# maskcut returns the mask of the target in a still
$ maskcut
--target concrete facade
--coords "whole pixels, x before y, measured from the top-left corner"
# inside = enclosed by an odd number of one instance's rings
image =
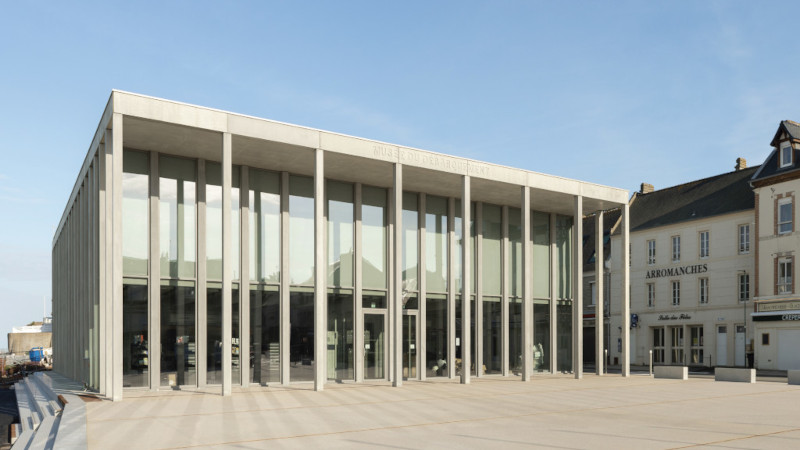
[[[459,378],[465,384],[496,366],[501,374],[528,380],[537,367],[555,371],[559,358],[567,360],[576,379],[582,375],[582,218],[587,214],[623,207],[620,245],[627,246],[627,192],[623,190],[113,90],[53,240],[54,369],[117,401],[126,389],[167,390],[199,388],[219,383],[222,395],[230,395],[232,385],[271,384],[310,382],[320,391],[328,381],[387,380],[400,387],[404,379]],[[571,314],[571,336],[556,335],[558,314]],[[547,328],[537,336],[536,310],[550,315],[540,323]],[[617,280],[623,293],[628,291],[626,269]],[[498,326],[489,310],[503,319]]]

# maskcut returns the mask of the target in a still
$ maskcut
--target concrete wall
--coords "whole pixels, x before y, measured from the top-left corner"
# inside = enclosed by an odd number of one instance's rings
[[[17,354],[26,354],[34,347],[52,347],[52,332],[43,332],[41,333],[9,333],[8,336],[9,352]]]

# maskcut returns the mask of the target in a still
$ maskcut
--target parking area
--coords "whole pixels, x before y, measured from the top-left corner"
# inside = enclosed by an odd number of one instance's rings
[[[799,448],[800,440],[800,387],[777,382],[739,383],[716,382],[707,378],[691,378],[687,381],[653,379],[643,374],[630,377],[586,375],[581,381],[567,375],[538,376],[528,383],[508,378],[483,378],[465,386],[453,381],[408,382],[398,389],[385,384],[328,384],[323,392],[313,392],[310,385],[235,390],[231,397],[222,397],[214,392],[127,392],[124,402],[105,401],[86,403],[89,448],[131,447],[142,448],[273,448],[344,448],[365,447],[406,448],[502,448],[517,447],[566,448],[682,448],[695,447],[734,448]]]

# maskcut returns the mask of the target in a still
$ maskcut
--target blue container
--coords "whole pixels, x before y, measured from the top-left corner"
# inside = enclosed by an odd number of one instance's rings
[[[29,357],[31,362],[39,362],[42,360],[43,354],[43,347],[35,347],[30,350]]]

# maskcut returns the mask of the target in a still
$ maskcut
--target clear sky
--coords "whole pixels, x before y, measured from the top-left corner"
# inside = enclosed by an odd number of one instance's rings
[[[629,189],[633,192],[643,180],[661,188],[733,170],[738,155],[757,165],[768,155],[770,141],[781,119],[800,119],[797,99],[800,60],[797,56],[799,2],[704,1],[522,1],[352,2],[343,0],[314,2],[222,1],[94,2],[4,2],[0,24],[0,339],[0,349],[12,327],[42,318],[42,299],[50,300],[50,252],[53,235],[111,90],[119,89]]]

